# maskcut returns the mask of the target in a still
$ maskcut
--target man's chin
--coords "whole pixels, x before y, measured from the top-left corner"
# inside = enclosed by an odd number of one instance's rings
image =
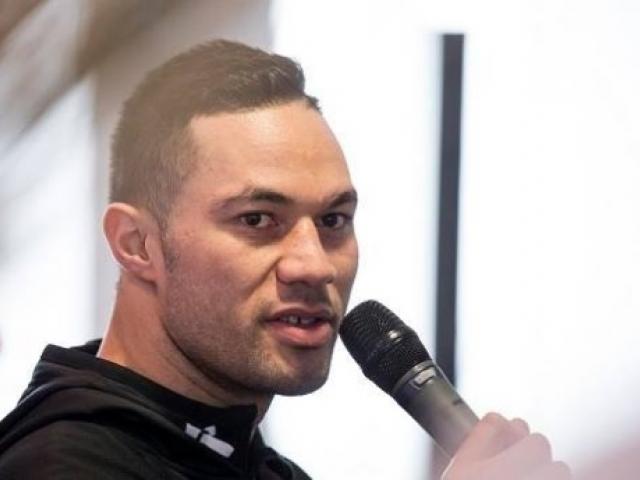
[[[284,396],[300,396],[312,393],[322,387],[327,382],[327,374],[321,378],[311,380],[307,378],[303,381],[299,382],[289,382],[279,385],[274,393]]]
[[[329,369],[327,364],[321,368],[311,369],[307,368],[298,370],[282,376],[278,379],[272,378],[271,391],[275,394],[285,396],[299,396],[308,394],[314,392],[324,385],[328,379]]]
[[[280,357],[280,371],[272,377],[272,381],[273,393],[285,396],[296,396],[305,395],[314,392],[324,385],[328,378],[331,365],[331,357],[333,344],[324,349],[294,350],[292,355],[290,351]]]

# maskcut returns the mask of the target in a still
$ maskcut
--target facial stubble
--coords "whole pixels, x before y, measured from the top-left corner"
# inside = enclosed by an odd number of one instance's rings
[[[258,301],[250,313],[243,318],[239,316],[237,305],[223,303],[230,298],[238,298],[219,286],[212,287],[206,282],[194,276],[170,241],[164,238],[163,245],[167,268],[166,299],[163,310],[163,323],[168,335],[176,349],[199,374],[231,396],[246,397],[254,393],[260,395],[301,395],[313,392],[327,381],[336,335],[326,344],[318,348],[299,348],[281,344],[269,334],[266,322],[271,303],[266,300]]]

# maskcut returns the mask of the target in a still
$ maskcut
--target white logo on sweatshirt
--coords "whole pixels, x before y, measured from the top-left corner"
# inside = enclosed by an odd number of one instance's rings
[[[220,439],[215,437],[216,431],[216,426],[212,425],[205,428],[201,429],[187,422],[185,429],[185,433],[219,454],[227,458],[231,456],[234,450],[234,447],[228,443]]]

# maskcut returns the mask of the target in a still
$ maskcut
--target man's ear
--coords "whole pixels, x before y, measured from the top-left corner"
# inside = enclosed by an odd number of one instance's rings
[[[146,281],[154,282],[158,280],[158,275],[164,267],[164,260],[162,252],[159,226],[153,216],[146,211],[125,203],[112,203],[107,206],[103,219],[103,230],[110,247],[113,256],[124,270]]]

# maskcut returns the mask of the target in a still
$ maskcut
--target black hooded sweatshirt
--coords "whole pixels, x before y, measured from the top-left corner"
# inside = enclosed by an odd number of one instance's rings
[[[0,424],[0,479],[105,480],[110,479],[198,480],[202,479],[309,480],[308,476],[295,464],[265,446],[259,432],[252,436],[252,431],[257,412],[256,406],[238,406],[227,408],[217,408],[186,398],[151,381],[123,367],[95,357],[100,341],[96,340],[81,347],[67,349],[51,345],[47,347],[35,369],[33,378],[17,406]]]

